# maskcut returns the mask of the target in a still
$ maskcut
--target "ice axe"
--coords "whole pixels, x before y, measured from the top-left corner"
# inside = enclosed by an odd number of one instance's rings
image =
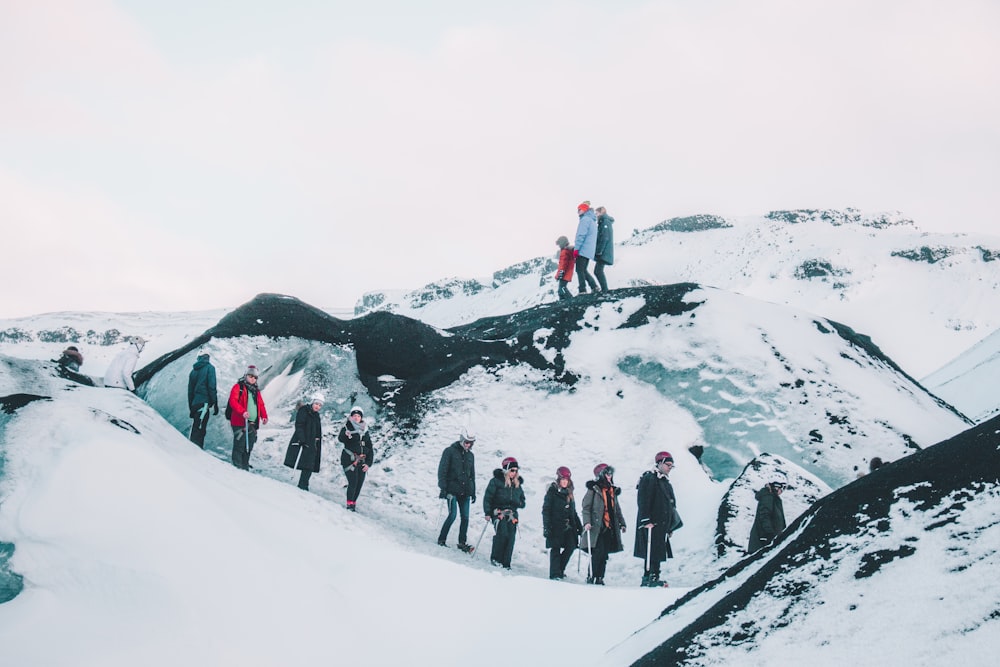
[[[474,559],[478,552],[479,546],[485,534],[487,526],[492,525],[492,521],[487,518],[480,535],[472,552],[470,556]]]
[[[654,525],[650,524],[646,526],[647,532],[647,544],[645,564],[645,569],[647,573],[650,571],[651,549],[651,539],[653,526]]]

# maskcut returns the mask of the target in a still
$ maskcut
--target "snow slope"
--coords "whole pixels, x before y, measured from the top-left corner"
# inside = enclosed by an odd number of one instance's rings
[[[1000,414],[1000,331],[997,331],[978,343],[943,367],[923,379],[922,384],[935,394],[952,404],[975,421],[981,422]]]

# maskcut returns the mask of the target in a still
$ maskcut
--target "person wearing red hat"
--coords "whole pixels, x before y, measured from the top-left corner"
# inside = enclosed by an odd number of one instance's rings
[[[644,572],[641,587],[658,587],[668,585],[660,580],[661,563],[668,558],[673,558],[669,539],[673,533],[683,525],[676,508],[676,501],[673,489],[668,477],[674,466],[674,460],[669,452],[661,451],[654,456],[655,468],[644,473],[637,484],[637,527],[635,539],[634,556],[644,560]]]
[[[576,509],[573,491],[574,489],[569,468],[562,466],[557,469],[555,481],[550,484],[543,501],[542,515],[543,523],[543,534],[546,540],[546,547],[550,549],[550,559],[549,578],[556,580],[565,578],[565,569],[577,545],[577,541],[582,532],[582,524]]]
[[[584,201],[577,208],[579,219],[574,245],[574,254],[576,261],[576,268],[578,280],[579,294],[587,293],[588,288],[594,292],[598,291],[598,284],[588,270],[589,263],[595,257],[598,231],[597,217],[588,200]]]
[[[622,535],[627,529],[618,498],[621,493],[621,488],[614,485],[613,480],[614,468],[601,462],[594,469],[595,480],[586,482],[587,491],[583,499],[581,508],[582,512],[583,534],[580,547],[591,554],[591,571],[587,580],[588,584],[604,585],[604,580],[609,554],[623,551]]]
[[[522,486],[524,479],[518,475],[519,465],[515,458],[509,456],[502,461],[500,468],[494,470],[494,474],[488,485],[483,497],[483,507],[486,521],[492,521],[495,531],[491,553],[491,563],[510,570],[513,549],[516,536],[516,527],[519,519],[517,510],[525,507],[525,496]]]

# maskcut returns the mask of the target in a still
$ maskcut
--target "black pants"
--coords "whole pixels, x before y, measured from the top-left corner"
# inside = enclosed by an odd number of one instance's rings
[[[359,466],[354,465],[344,467],[344,471],[348,481],[347,495],[346,499],[348,503],[355,503],[360,494],[366,478],[367,473],[363,471]]]
[[[210,409],[204,408],[204,417],[198,416],[194,417],[189,439],[204,450],[204,442],[207,431],[207,424],[211,414]],[[196,405],[192,410],[200,416],[203,405]]]
[[[568,289],[569,281],[558,280],[558,296],[560,300],[571,298],[572,295]]]
[[[467,544],[471,496],[465,495],[463,496],[453,496],[448,502],[448,508],[449,512],[440,532],[439,537],[439,542],[446,541],[450,529],[459,513],[461,514],[461,518],[459,532],[459,544]]]
[[[606,263],[598,259],[595,262],[595,267],[594,274],[597,280],[600,285],[601,291],[607,292],[608,290],[607,282],[604,270]]]
[[[493,522],[496,533],[493,538],[491,554],[491,561],[498,563],[506,568],[510,568],[512,556],[516,535],[516,524],[513,517],[506,517],[500,520],[493,520]]]
[[[609,528],[602,528],[591,552],[592,570],[592,576],[595,578],[603,578],[605,575],[607,562],[614,537]]]
[[[309,481],[311,476],[313,472],[312,470],[301,470],[300,474],[300,478],[298,484],[298,488],[305,490],[309,490]]]
[[[241,426],[233,426],[234,439],[233,443],[232,462],[238,469],[249,470],[249,458],[257,438],[257,429],[255,424],[251,423],[245,427]]]
[[[576,548],[576,531],[571,529],[567,529],[563,542],[564,546],[551,548],[550,553],[550,561],[549,574],[550,578],[555,577],[561,577],[565,575],[565,569],[570,559],[573,552]]]
[[[590,259],[579,255],[576,259],[576,263],[575,267],[577,272],[578,278],[579,293],[582,294],[588,292],[588,285],[592,291],[597,291],[598,286],[593,276],[588,271]]]

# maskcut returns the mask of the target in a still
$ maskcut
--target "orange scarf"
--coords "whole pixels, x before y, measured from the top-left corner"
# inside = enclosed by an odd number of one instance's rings
[[[611,512],[613,511],[614,499],[614,494],[613,489],[609,487],[607,488],[601,487],[602,496],[604,501],[604,509],[603,522],[605,526],[610,529],[611,525]]]

